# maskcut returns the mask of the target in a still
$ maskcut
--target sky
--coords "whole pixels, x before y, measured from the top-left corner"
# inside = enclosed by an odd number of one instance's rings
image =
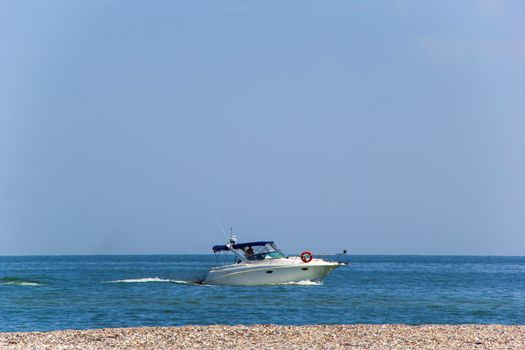
[[[274,240],[285,252],[335,253],[347,249],[350,254],[416,254],[525,255],[525,1],[244,1],[124,1],[98,0],[0,1],[0,255],[65,254],[170,254],[211,253],[211,246],[226,241],[217,221],[228,231],[231,226],[240,240]]]

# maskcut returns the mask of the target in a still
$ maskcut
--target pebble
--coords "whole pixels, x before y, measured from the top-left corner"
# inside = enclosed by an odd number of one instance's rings
[[[419,326],[397,325],[319,325],[297,326],[261,325],[247,326],[242,325],[234,326],[214,325],[208,326],[157,327],[127,328],[114,328],[87,330],[70,330],[46,332],[34,332],[0,333],[0,349],[190,349],[301,349],[441,349],[445,350],[458,349],[525,350],[525,326],[485,325],[425,325]]]

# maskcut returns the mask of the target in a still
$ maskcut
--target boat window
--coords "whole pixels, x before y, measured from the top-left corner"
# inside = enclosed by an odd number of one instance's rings
[[[258,251],[254,254],[247,254],[245,253],[246,258],[249,260],[261,260],[278,259],[285,258],[285,256],[282,252],[275,250],[271,247],[267,246],[264,246],[263,248]]]
[[[273,259],[283,258],[286,256],[280,252],[274,251],[276,252],[273,252],[267,253],[267,257],[268,256]]]

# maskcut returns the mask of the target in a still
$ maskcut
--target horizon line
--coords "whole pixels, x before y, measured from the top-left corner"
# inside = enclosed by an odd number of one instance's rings
[[[71,254],[64,254],[61,253],[57,254],[0,254],[0,257],[64,257],[83,256],[87,257],[92,256],[167,256],[182,255],[186,256],[193,255],[217,255],[214,253],[93,253]],[[366,254],[355,254],[349,253],[345,254],[341,253],[334,254],[322,253],[315,254],[313,255],[324,256],[336,255],[359,256],[391,256],[395,257],[410,256],[433,257],[441,256],[456,257],[525,257],[525,255],[501,254],[503,255],[489,254],[386,254],[382,253]],[[299,255],[301,253],[293,253],[288,255],[291,256]]]

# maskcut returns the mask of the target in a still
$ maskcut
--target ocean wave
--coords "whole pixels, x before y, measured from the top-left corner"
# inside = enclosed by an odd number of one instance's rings
[[[21,279],[19,278],[14,278],[8,277],[10,278],[0,278],[0,285],[6,285],[27,286],[40,286],[45,285],[42,283],[37,281]]]

